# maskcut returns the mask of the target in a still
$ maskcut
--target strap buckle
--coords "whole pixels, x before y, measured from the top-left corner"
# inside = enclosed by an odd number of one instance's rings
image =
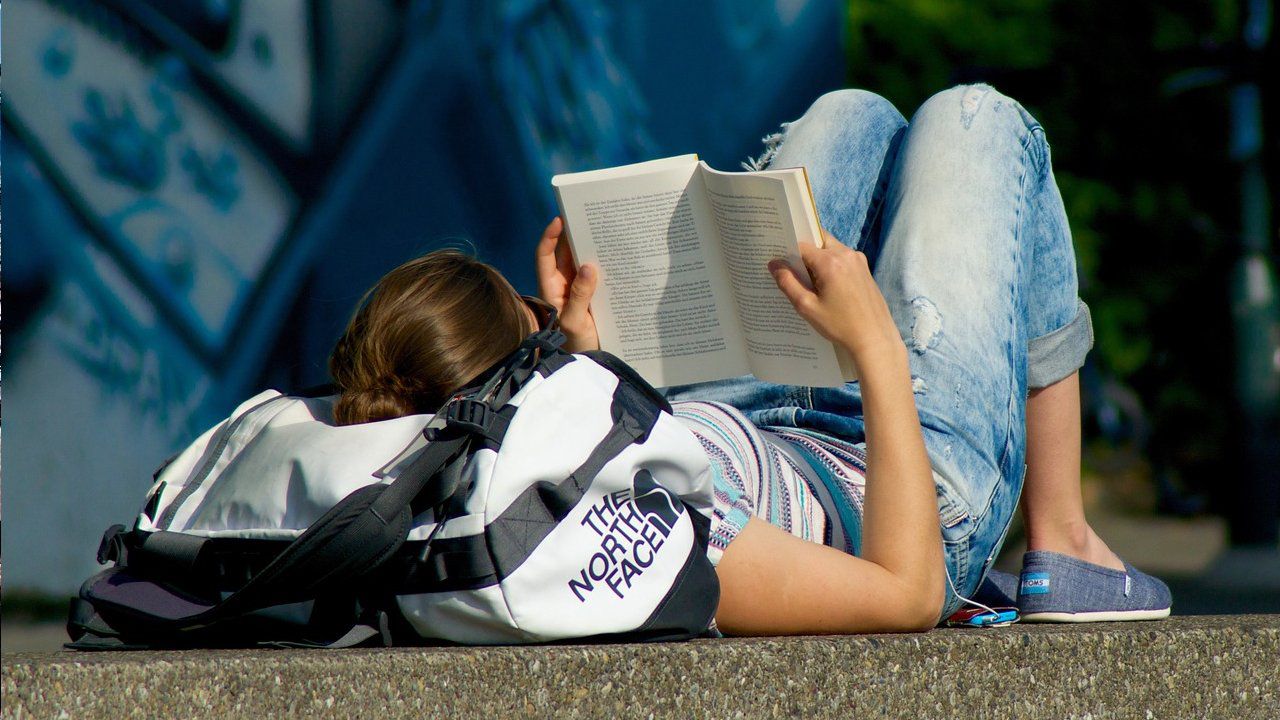
[[[469,398],[459,398],[452,401],[448,406],[445,413],[448,425],[463,430],[486,435],[491,425],[493,412],[487,403]]]
[[[500,444],[510,423],[510,414],[494,410],[487,402],[466,398],[459,398],[452,401],[444,411],[447,427],[471,433],[488,439],[496,444]]]

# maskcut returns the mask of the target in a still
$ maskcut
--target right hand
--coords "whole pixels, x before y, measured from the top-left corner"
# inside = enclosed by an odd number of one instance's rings
[[[539,287],[539,296],[557,309],[561,328],[566,337],[565,349],[571,353],[600,349],[596,325],[590,307],[590,302],[598,283],[599,269],[592,263],[576,266],[560,217],[556,217],[545,228],[535,252],[535,264]]]
[[[786,261],[777,258],[769,263],[769,269],[779,287],[801,316],[826,338],[846,348],[855,361],[884,350],[904,349],[903,342],[888,307],[871,274],[865,254],[849,248],[824,231],[826,241],[823,249],[807,243],[800,244],[800,255],[812,278],[812,288],[802,280]]]

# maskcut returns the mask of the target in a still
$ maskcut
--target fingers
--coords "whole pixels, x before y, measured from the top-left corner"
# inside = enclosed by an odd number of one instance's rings
[[[829,256],[832,251],[826,248],[820,248],[814,245],[807,243],[800,243],[799,248],[802,261],[806,267],[811,280],[816,285],[818,281],[823,263]]]
[[[541,237],[537,246],[535,254],[540,264],[545,258],[549,257],[553,260],[558,241],[564,225],[561,220],[557,215],[546,227],[543,231]]]
[[[769,268],[779,288],[797,310],[803,313],[817,296],[803,284],[792,267],[783,260],[774,260],[769,264]]]
[[[856,252],[843,244],[833,236],[824,231],[824,245],[820,247],[809,243],[802,243],[798,246],[802,258],[808,263],[824,256],[841,256]]]
[[[577,330],[585,327],[589,317],[589,305],[597,286],[599,273],[597,267],[593,264],[588,263],[579,268],[570,286],[564,306],[561,312],[561,324],[568,329]]]
[[[841,244],[828,234],[828,246],[821,248],[808,243],[799,245],[799,253],[808,273],[801,273],[784,260],[776,259],[769,264],[769,269],[779,287],[797,309],[802,312],[823,300],[834,288],[848,286],[858,278],[869,276],[865,255]]]
[[[846,275],[852,268],[867,269],[867,264],[865,255],[842,244],[825,231],[827,244],[821,248],[808,244],[799,245],[800,254],[812,280],[815,288],[821,288],[824,281]]]
[[[561,218],[556,217],[545,228],[535,250],[535,269],[539,284],[545,299],[551,281],[557,270],[557,247],[562,228]]]
[[[562,224],[561,229],[555,249],[556,263],[559,270],[564,277],[569,278],[573,277],[576,271],[576,265],[568,239]]]
[[[783,259],[775,259],[768,265],[780,290],[805,320],[827,339],[843,344],[856,357],[860,350],[900,340],[895,323],[872,276],[866,256],[844,245],[827,235],[827,245],[822,248],[809,244],[801,244],[798,249],[807,271],[803,271]]]

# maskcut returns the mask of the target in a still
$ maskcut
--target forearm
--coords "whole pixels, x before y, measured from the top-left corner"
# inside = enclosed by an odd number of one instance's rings
[[[884,568],[901,581],[906,597],[929,600],[942,597],[944,580],[942,576],[943,556],[932,470],[925,448],[915,405],[906,348],[898,341],[857,358],[862,394],[868,456],[862,557]]]
[[[726,633],[755,635],[829,633],[924,631],[937,623],[944,586],[942,547],[931,470],[923,443],[913,397],[905,347],[895,334],[878,350],[853,354],[861,379],[867,436],[868,466],[862,553],[859,558],[813,542],[804,541],[753,517],[726,550],[717,570],[722,592],[716,621]]]
[[[823,248],[801,243],[800,250],[812,283],[808,287],[785,261],[773,261],[770,266],[779,287],[800,314],[823,335],[848,351],[859,371],[868,454],[868,469],[861,559],[871,565],[862,577],[881,575],[866,591],[878,601],[895,609],[889,620],[902,629],[924,629],[936,623],[945,584],[942,547],[931,467],[925,449],[912,389],[907,352],[893,317],[870,272],[867,257],[829,237]]]

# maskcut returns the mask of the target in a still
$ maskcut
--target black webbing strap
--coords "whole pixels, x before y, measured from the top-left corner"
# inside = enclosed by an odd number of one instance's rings
[[[496,407],[502,407],[524,385],[540,364],[539,359],[550,354],[563,353],[562,346],[567,338],[559,329],[553,309],[551,319],[546,327],[526,337],[501,366],[488,375],[488,379],[475,395],[486,400]]]
[[[471,439],[469,435],[446,432],[433,432],[426,448],[380,496],[373,509],[386,515],[409,508],[416,498],[425,507],[436,507],[453,495],[460,478],[442,476],[440,472],[446,465],[460,457]],[[434,478],[436,482],[426,484]]]
[[[544,376],[548,376],[565,366],[573,362],[575,359],[574,355],[561,351],[544,353],[534,369],[534,371]]]
[[[145,574],[180,577],[190,574],[205,557],[204,551],[211,538],[177,532],[157,531],[146,533],[128,530],[124,525],[116,524],[105,530],[97,552],[97,560],[99,564],[115,563]]]
[[[563,345],[567,338],[564,334],[557,326],[540,331],[529,336],[522,342],[520,348],[540,349],[546,351],[558,351]]]
[[[130,568],[149,575],[176,577],[188,576],[195,571],[203,556],[203,552],[209,542],[209,538],[177,532],[159,531],[148,534],[127,550],[127,563]]]
[[[567,478],[555,483],[543,481],[535,483],[514,499],[502,513],[485,527],[485,533],[498,580],[511,575],[581,500],[603,467],[631,445],[645,442],[658,420],[660,410],[644,393],[625,382],[619,382],[615,389],[610,410],[614,423],[589,455]],[[444,583],[448,578],[439,578]]]

